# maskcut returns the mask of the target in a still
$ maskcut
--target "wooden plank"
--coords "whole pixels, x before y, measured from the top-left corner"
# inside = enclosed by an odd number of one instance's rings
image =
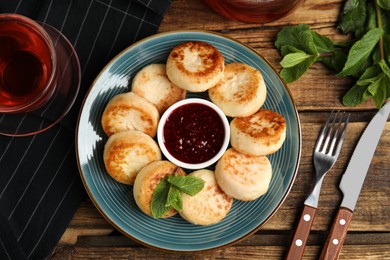
[[[89,247],[58,247],[50,259],[140,259],[191,259],[234,259],[281,259],[284,255],[287,248],[282,246],[233,246],[226,248],[203,252],[181,253],[170,253],[143,247]],[[340,259],[386,259],[385,255],[390,256],[390,248],[386,245],[371,245],[368,247],[363,247],[359,245],[344,245],[340,255]],[[303,259],[317,259],[321,250],[321,246],[307,246],[304,254]]]
[[[237,246],[287,246],[290,244],[293,232],[271,231],[260,231],[255,234],[240,241],[234,244]],[[77,247],[143,247],[140,244],[126,237],[119,234],[106,236],[80,236],[75,245]],[[349,232],[345,241],[345,245],[357,245],[361,244],[372,245],[380,245],[390,244],[390,233],[380,232],[371,232],[367,233],[355,232]],[[307,245],[324,245],[326,237],[328,231],[322,232],[316,232],[312,231],[310,234]]]

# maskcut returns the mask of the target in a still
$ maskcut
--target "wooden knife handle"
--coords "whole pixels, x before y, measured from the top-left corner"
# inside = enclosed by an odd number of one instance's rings
[[[299,220],[298,225],[296,230],[288,252],[286,259],[288,260],[292,260],[301,259],[303,255],[307,240],[307,239],[309,235],[312,224],[313,224],[316,211],[316,208],[306,205],[304,205],[303,211]]]
[[[336,218],[335,218],[330,232],[328,235],[327,240],[322,251],[320,258],[322,260],[338,259],[346,236],[352,217],[353,213],[350,209],[340,207],[337,214]]]

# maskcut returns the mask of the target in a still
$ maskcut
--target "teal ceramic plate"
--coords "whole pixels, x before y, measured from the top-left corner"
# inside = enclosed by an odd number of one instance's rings
[[[213,249],[231,244],[253,233],[275,213],[288,194],[295,179],[300,158],[301,144],[301,133],[298,115],[290,93],[272,67],[252,49],[237,41],[219,34],[201,31],[176,31],[167,33],[158,34],[131,45],[112,60],[97,77],[86,96],[79,118],[76,137],[78,162],[82,180],[91,199],[103,216],[117,229],[127,236],[145,245],[169,251],[199,251]],[[107,137],[102,130],[100,122],[103,111],[107,103],[114,95],[130,90],[130,84],[135,74],[142,68],[149,64],[156,63],[165,63],[167,56],[173,47],[183,42],[190,41],[204,41],[214,45],[223,55],[227,64],[234,61],[245,63],[259,69],[262,73],[266,83],[268,93],[264,107],[282,114],[286,118],[287,128],[287,136],[283,147],[276,153],[269,156],[273,169],[273,176],[268,192],[258,199],[252,202],[246,202],[234,201],[232,208],[227,217],[217,224],[208,226],[199,226],[191,224],[182,219],[178,214],[172,218],[156,220],[143,214],[137,207],[132,195],[132,186],[123,185],[114,180],[106,173],[102,157],[104,147]]]

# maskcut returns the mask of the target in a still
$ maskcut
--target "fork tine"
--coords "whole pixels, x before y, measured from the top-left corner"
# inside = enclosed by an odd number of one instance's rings
[[[345,112],[343,112],[338,122],[338,125],[336,130],[334,134],[332,139],[331,144],[328,150],[328,154],[333,155],[334,155],[334,147],[339,137],[339,133],[341,126],[342,123],[345,115]]]
[[[327,134],[324,144],[321,150],[322,152],[326,153],[330,139],[333,133],[334,128],[336,120],[340,111],[337,111],[336,115],[334,116],[332,124],[330,129]]]
[[[325,136],[326,131],[328,127],[328,125],[331,119],[334,112],[334,110],[332,110],[325,124],[322,129],[320,134],[317,140],[315,147],[315,151],[319,151],[323,140]]]
[[[333,156],[337,156],[336,157],[339,155],[342,145],[346,131],[347,126],[349,122],[350,117],[350,113],[349,113],[347,118],[344,123],[344,126],[339,139],[337,143],[337,145],[333,154]]]

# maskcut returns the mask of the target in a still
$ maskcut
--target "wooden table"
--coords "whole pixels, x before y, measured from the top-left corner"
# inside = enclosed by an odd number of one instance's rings
[[[343,107],[340,100],[350,86],[350,81],[345,78],[339,78],[320,64],[315,64],[299,81],[288,85],[297,106],[302,126],[302,135],[303,145],[301,162],[296,180],[289,195],[275,215],[253,235],[232,246],[203,253],[181,254],[171,254],[141,246],[114,229],[100,214],[89,200],[82,203],[53,254],[54,259],[118,258],[157,259],[281,259],[286,253],[303,206],[304,201],[313,180],[313,168],[312,157],[313,147],[321,126],[330,111],[335,108],[352,112],[342,152],[335,165],[325,178],[322,188],[319,206],[306,249],[304,259],[317,259],[324,243],[325,238],[342,197],[338,184],[356,144],[365,127],[377,110],[371,101],[355,108]],[[342,6],[342,0],[307,0],[291,15],[280,20],[263,25],[242,23],[228,20],[215,13],[200,0],[174,0],[160,27],[161,32],[183,29],[201,29],[219,32],[234,38],[250,46],[263,56],[279,71],[281,57],[274,46],[277,33],[285,25],[305,23],[319,33],[329,36],[335,41],[346,38],[336,28],[336,22]],[[340,258],[345,259],[390,259],[390,123],[388,122],[379,143],[360,196]]]

